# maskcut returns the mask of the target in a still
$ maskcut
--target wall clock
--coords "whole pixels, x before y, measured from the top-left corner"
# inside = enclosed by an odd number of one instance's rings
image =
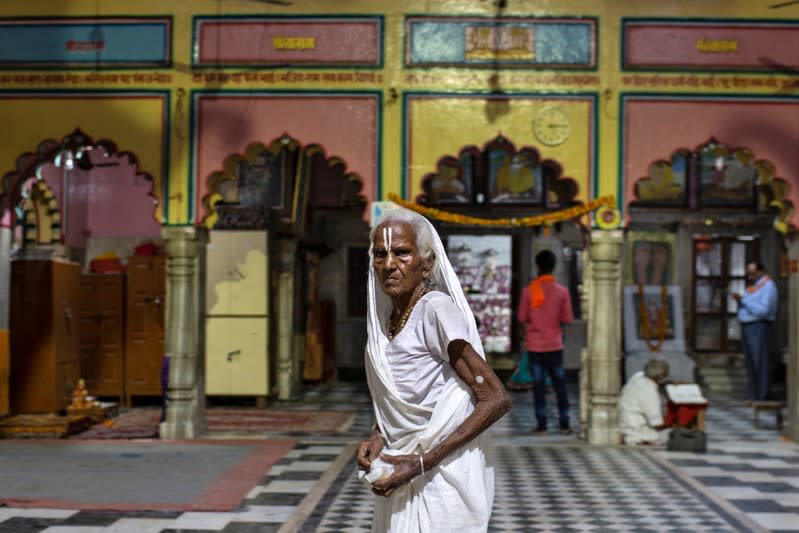
[[[549,146],[554,146],[562,144],[569,136],[570,132],[570,123],[568,117],[565,112],[555,107],[547,107],[538,111],[534,117],[532,125],[534,134],[537,140],[543,144]]]

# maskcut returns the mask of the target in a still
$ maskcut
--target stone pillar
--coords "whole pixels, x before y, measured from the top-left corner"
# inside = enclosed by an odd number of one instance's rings
[[[619,282],[621,270],[621,262],[623,235],[621,231],[593,231],[591,237],[590,255],[592,266],[592,292],[588,299],[591,303],[588,345],[588,355],[590,371],[590,407],[588,425],[588,443],[594,445],[614,445],[620,443],[617,402],[621,383],[620,361],[621,357],[621,341],[619,323],[622,318],[622,301]]]
[[[582,269],[582,281],[580,287],[580,295],[581,317],[586,323],[586,335],[587,345],[581,351],[580,357],[579,388],[580,430],[579,437],[584,440],[587,439],[588,422],[590,417],[590,361],[588,355],[588,344],[591,338],[591,328],[592,322],[590,319],[592,275],[592,268],[589,252],[582,255],[583,262]]]
[[[160,438],[165,439],[194,439],[204,433],[206,428],[204,384],[202,380],[203,354],[198,351],[200,333],[199,322],[199,252],[202,248],[204,232],[193,227],[167,227],[162,230],[162,237],[166,240],[167,260],[167,297],[166,352],[169,357],[170,365],[167,401],[166,420],[160,426]]]
[[[797,264],[799,264],[799,235],[794,234],[787,241],[790,264],[788,288],[788,319],[787,323],[788,339],[788,354],[786,384],[787,392],[787,425],[785,433],[787,437],[794,441],[799,441],[799,272],[797,272]]]
[[[284,238],[278,240],[277,318],[277,386],[278,400],[290,401],[299,398],[299,378],[294,332],[295,303],[294,299],[295,271],[297,245],[295,240]]]

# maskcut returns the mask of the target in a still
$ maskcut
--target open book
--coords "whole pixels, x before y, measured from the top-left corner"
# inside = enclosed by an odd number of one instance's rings
[[[682,384],[678,385],[670,384],[665,387],[667,398],[675,404],[706,404],[707,400],[703,396],[699,386],[695,384]]]

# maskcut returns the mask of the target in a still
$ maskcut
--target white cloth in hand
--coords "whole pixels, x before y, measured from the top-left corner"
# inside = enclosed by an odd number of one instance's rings
[[[389,477],[394,472],[394,465],[383,460],[379,456],[372,462],[370,471],[368,472],[361,470],[358,471],[358,478],[371,487],[374,482]]]

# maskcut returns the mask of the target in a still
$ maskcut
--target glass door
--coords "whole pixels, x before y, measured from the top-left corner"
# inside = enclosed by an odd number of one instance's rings
[[[755,236],[725,237],[698,235],[693,240],[693,342],[695,351],[721,352],[740,351],[740,326],[736,318],[737,304],[732,296],[735,293],[743,293],[746,286],[746,264],[758,255],[759,242]]]

